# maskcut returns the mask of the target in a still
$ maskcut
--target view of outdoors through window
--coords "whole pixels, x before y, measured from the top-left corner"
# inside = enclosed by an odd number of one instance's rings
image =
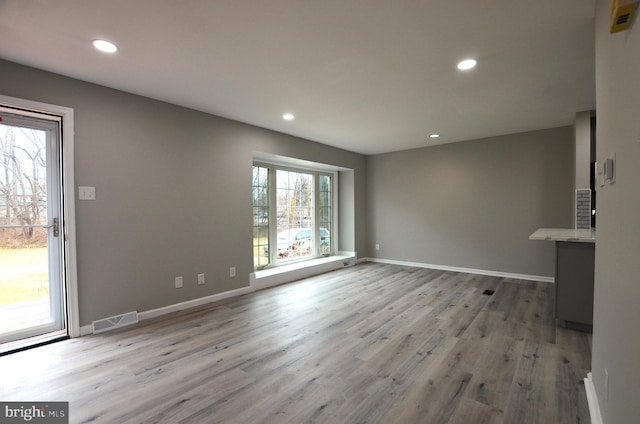
[[[253,233],[254,267],[262,268],[272,263],[285,262],[290,260],[308,258],[324,255],[330,255],[332,250],[331,237],[333,222],[332,179],[330,175],[276,168],[271,169],[266,166],[254,165],[253,170]],[[275,181],[275,190],[270,190],[270,181]],[[270,234],[275,235],[275,240],[270,240]],[[269,209],[270,203],[274,210]]]
[[[253,182],[252,186],[253,196],[253,247],[254,267],[266,267],[270,262],[268,253],[269,243],[269,205],[268,168],[260,166],[253,166]]]
[[[314,219],[314,184],[312,175],[303,173],[281,170],[276,170],[277,204],[277,254],[279,259],[309,257],[314,255],[313,249],[314,231],[313,225]]]
[[[333,222],[332,188],[332,177],[329,175],[319,175],[319,207],[320,243],[320,255],[331,255],[331,238]]]
[[[0,228],[0,263],[0,317],[4,317],[3,311],[22,305],[41,305],[48,316],[49,284],[47,242],[47,229],[28,227],[47,224],[46,183],[46,138],[45,131],[0,124],[0,159],[3,171],[0,175]],[[11,320],[1,320],[0,329],[12,324]],[[24,228],[6,228],[16,226]]]

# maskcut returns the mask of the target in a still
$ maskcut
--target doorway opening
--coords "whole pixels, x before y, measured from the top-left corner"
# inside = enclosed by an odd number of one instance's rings
[[[64,132],[71,130],[72,110],[0,96],[0,354],[60,339],[78,335],[75,266],[75,247],[73,203],[73,177],[69,173],[72,163],[72,140]]]

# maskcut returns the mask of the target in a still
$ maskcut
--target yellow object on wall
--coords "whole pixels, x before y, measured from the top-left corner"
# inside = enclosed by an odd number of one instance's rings
[[[638,0],[613,0],[611,12],[610,25],[610,33],[615,33],[629,29],[633,20],[634,14],[638,5]]]

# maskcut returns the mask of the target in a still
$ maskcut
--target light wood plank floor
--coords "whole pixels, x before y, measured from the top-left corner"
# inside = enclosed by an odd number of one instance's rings
[[[366,263],[311,278],[153,320],[116,332],[65,341],[0,358],[1,400],[70,401],[71,423],[419,423],[589,423],[589,417],[583,381],[590,366],[590,335],[556,328],[553,324],[553,284],[381,264]],[[493,296],[482,295],[485,289],[496,290]]]

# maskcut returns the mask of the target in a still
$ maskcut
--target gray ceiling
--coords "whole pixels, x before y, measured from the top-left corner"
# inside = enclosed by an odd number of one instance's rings
[[[365,154],[379,153],[572,124],[575,112],[595,108],[594,0],[321,0],[0,0],[0,57],[28,65]],[[93,50],[92,39],[107,38],[121,47],[118,53],[108,56]],[[476,57],[479,65],[469,73],[456,70],[456,62],[465,57]],[[283,112],[294,112],[297,118],[289,123],[281,119]],[[432,131],[443,134],[436,143],[427,137]]]

